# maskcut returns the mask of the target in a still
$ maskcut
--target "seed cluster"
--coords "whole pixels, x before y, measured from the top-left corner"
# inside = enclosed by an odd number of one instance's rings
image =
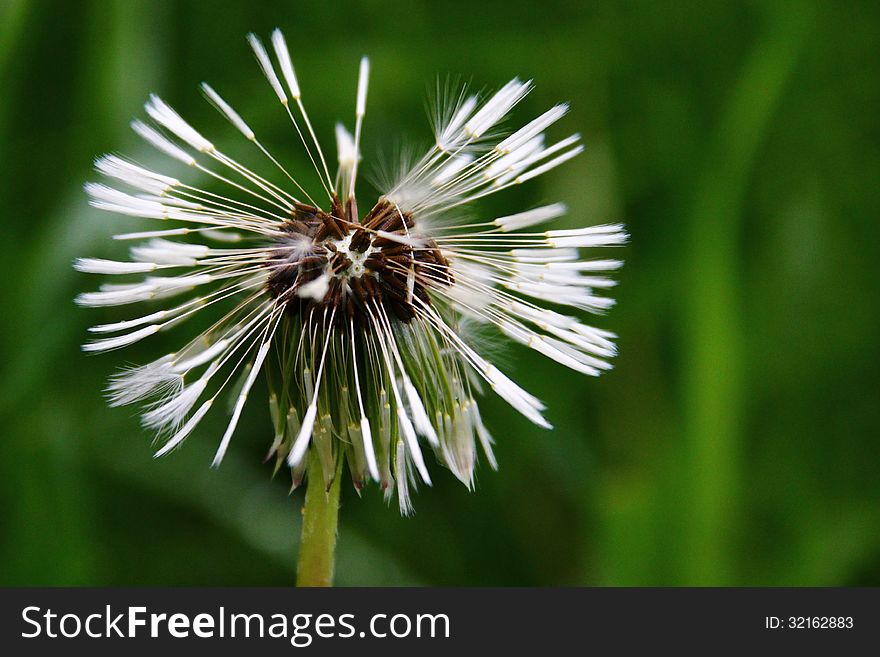
[[[362,219],[358,220],[356,203],[351,199],[345,204],[334,198],[329,212],[301,203],[296,204],[282,230],[287,234],[266,264],[272,270],[266,285],[272,298],[286,298],[289,312],[302,313],[316,306],[335,308],[340,319],[349,317],[361,322],[368,314],[368,307],[379,304],[405,324],[416,316],[415,298],[429,306],[430,299],[426,288],[435,285],[451,285],[453,279],[449,264],[434,240],[420,240],[416,246],[407,238],[414,224],[410,213],[403,212],[383,197]],[[328,278],[326,290],[319,298],[297,295],[298,290],[323,276]],[[399,235],[407,244],[381,234]]]

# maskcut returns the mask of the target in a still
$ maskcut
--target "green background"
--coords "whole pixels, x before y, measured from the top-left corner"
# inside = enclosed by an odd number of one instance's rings
[[[85,356],[78,348],[91,324],[123,318],[117,309],[80,310],[71,299],[98,282],[70,268],[76,255],[119,256],[123,248],[107,239],[123,221],[89,208],[82,190],[95,155],[116,151],[154,162],[126,125],[152,90],[160,93],[210,138],[239,145],[236,134],[201,98],[196,84],[208,79],[287,162],[307,165],[244,40],[245,32],[284,28],[319,135],[329,145],[335,120],[352,121],[358,56],[368,53],[373,66],[364,140],[365,171],[398,140],[426,141],[425,98],[437,75],[460,75],[478,88],[498,86],[514,75],[533,77],[537,86],[516,114],[522,122],[561,99],[574,107],[552,136],[582,132],[587,152],[549,176],[483,205],[485,213],[510,211],[561,198],[572,208],[562,226],[623,220],[632,234],[612,313],[596,322],[621,336],[615,370],[596,381],[514,347],[504,356],[516,379],[548,403],[555,432],[539,432],[496,399],[486,400],[482,414],[496,436],[500,473],[480,467],[475,494],[435,466],[435,487],[418,492],[412,519],[385,505],[374,486],[360,500],[347,483],[343,494],[337,582],[348,585],[880,585],[880,487],[877,428],[880,423],[878,203],[880,195],[880,4],[873,2],[390,2],[194,2],[1,0],[0,5],[0,309],[0,415],[0,583],[24,585],[285,585],[293,582],[301,490],[288,498],[287,480],[260,463],[271,438],[264,391],[256,392],[225,461],[217,472],[208,466],[226,420],[215,413],[170,459],[152,460],[149,438],[128,409],[108,409],[101,396],[105,379],[123,360],[141,362],[175,346],[185,330],[113,355]]]

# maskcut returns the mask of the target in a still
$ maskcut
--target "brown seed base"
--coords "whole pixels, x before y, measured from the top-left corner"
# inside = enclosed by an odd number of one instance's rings
[[[339,320],[353,319],[362,323],[378,303],[388,313],[406,324],[416,316],[416,299],[427,305],[431,303],[428,289],[432,286],[448,286],[454,282],[449,264],[434,241],[429,239],[421,246],[415,247],[376,235],[375,230],[405,236],[413,225],[412,214],[400,212],[396,206],[383,198],[359,221],[355,202],[351,199],[344,205],[334,197],[330,213],[309,205],[297,204],[283,228],[294,239],[302,239],[309,248],[293,257],[291,248],[280,247],[266,263],[272,270],[266,288],[273,298],[286,300],[288,312],[299,314],[312,310],[335,309]],[[297,297],[296,292],[299,287],[314,280],[327,270],[328,266],[333,275],[327,292],[321,301]],[[372,249],[363,263],[364,270],[361,276],[350,275],[352,260],[337,249],[335,242],[342,240],[350,233],[349,251],[363,254]]]

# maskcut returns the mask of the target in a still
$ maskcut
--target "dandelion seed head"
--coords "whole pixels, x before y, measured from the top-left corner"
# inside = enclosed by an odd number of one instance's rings
[[[200,85],[205,98],[250,145],[256,164],[231,157],[155,94],[144,105],[148,119],[132,121],[134,132],[169,159],[169,172],[158,173],[113,154],[98,158],[95,168],[110,182],[86,184],[93,207],[162,224],[154,229],[115,235],[115,239],[134,241],[128,261],[81,257],[73,265],[80,271],[117,278],[77,297],[77,304],[91,307],[153,305],[149,310],[91,328],[97,337],[83,347],[90,352],[116,350],[178,328],[197,315],[211,322],[175,352],[113,376],[107,389],[111,405],[146,404],[141,423],[158,433],[160,457],[193,438],[204,415],[227,408],[228,420],[212,465],[221,466],[257,378],[268,370],[273,437],[266,459],[290,468],[294,487],[306,477],[321,477],[328,486],[344,458],[356,490],[375,480],[388,500],[396,492],[401,513],[410,513],[418,484],[432,484],[432,462],[438,462],[471,489],[479,460],[498,468],[493,438],[480,413],[477,397],[494,392],[535,425],[549,429],[544,404],[500,369],[495,361],[502,336],[580,373],[595,376],[611,367],[607,360],[616,353],[613,333],[582,323],[582,313],[604,314],[614,303],[606,294],[621,260],[585,254],[625,244],[627,237],[621,224],[559,230],[547,225],[568,210],[562,202],[511,210],[498,218],[482,215],[479,200],[549,172],[582,152],[578,134],[553,141],[546,132],[568,113],[568,104],[558,104],[514,129],[506,129],[511,112],[532,89],[532,83],[515,78],[490,95],[446,88],[447,103],[432,114],[433,144],[426,152],[401,158],[399,170],[373,202],[361,204],[356,194],[371,72],[367,58],[358,64],[358,84],[352,95],[353,132],[336,122],[336,175],[317,138],[284,36],[276,29],[269,50],[255,34],[247,38],[280,112],[312,163],[312,170],[290,170],[261,140],[252,123],[209,83]]]
[[[362,217],[354,216],[334,197],[330,212],[299,203],[294,206],[291,218],[282,224],[282,230],[287,234],[265,265],[270,270],[266,289],[275,300],[286,303],[287,312],[306,314],[331,307],[339,324],[354,320],[360,325],[368,321],[376,306],[406,324],[416,317],[415,297],[428,306],[432,301],[427,289],[437,286],[450,286],[454,281],[449,264],[433,239],[412,239],[408,233],[414,226],[411,216],[386,199],[380,199],[373,208]]]

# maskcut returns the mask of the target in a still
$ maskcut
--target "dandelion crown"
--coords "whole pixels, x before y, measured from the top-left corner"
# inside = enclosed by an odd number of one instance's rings
[[[584,257],[582,249],[620,245],[627,239],[620,224],[561,230],[534,230],[566,212],[560,202],[491,219],[462,222],[456,209],[547,172],[581,152],[578,135],[547,144],[543,132],[567,112],[567,105],[558,104],[517,130],[503,132],[500,125],[533,85],[515,78],[487,98],[461,91],[434,119],[434,146],[404,168],[373,205],[359,209],[355,194],[369,71],[366,58],[360,64],[353,135],[340,124],[336,126],[337,166],[333,176],[305,108],[283,33],[274,31],[271,42],[274,59],[256,35],[247,37],[259,64],[313,165],[325,202],[316,202],[288,169],[270,153],[241,116],[207,83],[201,89],[218,111],[251,142],[257,156],[287,183],[280,185],[221,151],[158,97],[152,95],[144,107],[152,123],[135,120],[131,127],[149,144],[190,171],[190,183],[110,154],[97,159],[96,168],[120,188],[92,182],[85,187],[93,206],[119,214],[161,221],[161,229],[115,235],[114,239],[138,241],[127,262],[84,257],[75,263],[79,271],[144,278],[105,285],[76,299],[84,307],[159,303],[144,314],[89,329],[97,338],[83,346],[89,353],[121,348],[199,316],[212,315],[201,332],[175,352],[113,376],[107,389],[112,405],[144,403],[143,424],[159,434],[161,456],[178,447],[193,431],[220,397],[231,397],[230,418],[213,463],[222,461],[259,372],[267,373],[274,438],[268,456],[292,469],[295,486],[308,477],[322,477],[329,488],[344,460],[358,489],[375,479],[389,498],[396,489],[402,513],[411,510],[410,489],[419,481],[431,484],[425,454],[430,452],[467,486],[472,486],[478,444],[493,469],[492,438],[484,425],[475,398],[487,386],[536,425],[549,428],[542,403],[490,363],[464,329],[469,324],[493,325],[505,335],[582,374],[599,375],[615,351],[612,333],[583,324],[577,317],[547,308],[546,304],[600,313],[614,302],[598,293],[614,284],[606,275],[620,266],[619,260]]]

